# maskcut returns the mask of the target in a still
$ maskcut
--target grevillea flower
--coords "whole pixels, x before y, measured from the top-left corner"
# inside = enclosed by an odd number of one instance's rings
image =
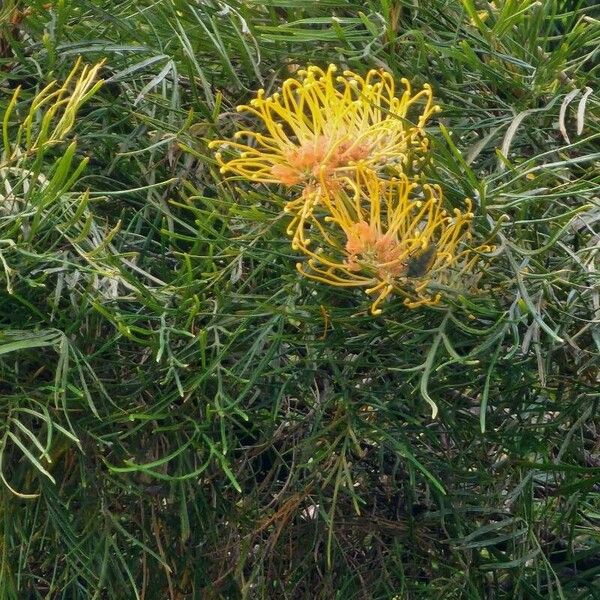
[[[370,70],[364,78],[348,70],[339,75],[335,64],[325,70],[313,65],[297,72],[297,77],[287,79],[279,92],[267,97],[262,89],[248,105],[237,106],[238,112],[249,113],[261,122],[261,131],[241,130],[235,134],[235,141],[217,140],[210,143],[211,148],[222,148],[216,155],[223,174],[231,173],[257,182],[282,184],[288,186],[303,185],[309,194],[315,186],[324,185],[329,187],[341,176],[348,176],[358,165],[376,171],[392,167],[397,171],[411,165],[414,159],[426,152],[428,141],[424,134],[424,127],[429,118],[440,109],[433,103],[431,86],[425,84],[422,90],[413,95],[409,81],[401,78],[404,89],[398,97],[392,74],[381,70]],[[231,157],[224,160],[223,150]]]
[[[380,303],[393,292],[403,295],[405,304],[411,308],[439,303],[445,291],[450,292],[457,281],[465,282],[462,275],[470,270],[478,258],[477,252],[465,247],[471,237],[471,224],[473,217],[471,202],[467,200],[465,210],[454,209],[450,214],[442,207],[442,191],[438,185],[422,185],[412,182],[403,174],[389,181],[380,181],[372,172],[358,169],[355,180],[349,182],[349,186],[332,192],[326,189],[322,191],[318,208],[307,209],[305,217],[299,216],[291,229],[295,232],[292,244],[308,257],[308,261],[297,265],[300,272],[312,279],[340,287],[363,287],[368,295],[376,295],[371,308],[373,314],[380,314]],[[480,246],[477,251],[490,250],[488,246]]]

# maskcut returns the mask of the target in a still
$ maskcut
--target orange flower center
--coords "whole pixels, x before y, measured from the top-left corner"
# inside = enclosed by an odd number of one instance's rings
[[[285,164],[274,165],[271,169],[273,175],[286,185],[295,185],[310,178],[317,178],[323,175],[328,179],[335,169],[366,158],[370,152],[367,144],[353,144],[351,140],[342,140],[337,142],[328,136],[318,136],[313,140],[305,142],[284,154]]]
[[[387,234],[383,234],[370,224],[362,221],[353,225],[347,236],[346,250],[349,255],[346,265],[350,270],[357,271],[363,266],[374,269],[380,277],[397,277],[406,271],[406,263],[400,259],[403,253],[403,249],[395,238]]]

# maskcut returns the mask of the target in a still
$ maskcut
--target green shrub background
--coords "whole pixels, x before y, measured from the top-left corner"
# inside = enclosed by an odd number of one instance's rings
[[[12,0],[0,8],[0,101],[5,133],[0,190],[0,599],[428,599],[600,599],[600,452],[598,412],[600,351],[598,253],[600,247],[598,55],[600,24],[593,3],[562,0],[496,0],[496,7],[474,0],[280,0],[205,2],[174,0]],[[430,81],[443,111],[428,129],[433,148],[425,176],[443,187],[450,204],[476,200],[475,234],[482,239],[494,232],[497,253],[483,274],[480,294],[445,308],[409,310],[395,299],[374,319],[363,295],[302,280],[285,234],[284,192],[221,178],[206,143],[235,131],[237,105],[259,88],[274,89],[296,66],[331,62],[362,72],[380,66],[419,85]],[[82,105],[66,140],[20,158],[18,171],[6,159],[32,99],[48,82],[64,79],[79,56],[88,65],[104,59],[102,88]],[[11,113],[9,100],[20,84],[20,99]],[[433,421],[427,398],[440,408]]]

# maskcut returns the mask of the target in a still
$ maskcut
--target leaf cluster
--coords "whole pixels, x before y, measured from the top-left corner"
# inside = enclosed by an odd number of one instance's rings
[[[598,21],[590,1],[344,0],[183,1],[121,0],[11,1],[0,10],[0,110],[3,138],[0,178],[0,599],[366,598],[594,598],[600,595],[598,388],[600,360],[598,251],[600,238],[598,94]],[[440,309],[409,310],[396,300],[375,320],[361,295],[305,281],[294,271],[280,195],[261,187],[242,193],[235,181],[222,182],[207,144],[236,130],[234,106],[247,101],[258,87],[274,90],[296,64],[335,62],[361,72],[380,66],[419,85],[429,81],[444,112],[427,130],[434,143],[426,174],[456,206],[473,197],[479,234],[496,238],[497,251],[481,281],[482,294]],[[427,398],[440,408],[432,422]]]

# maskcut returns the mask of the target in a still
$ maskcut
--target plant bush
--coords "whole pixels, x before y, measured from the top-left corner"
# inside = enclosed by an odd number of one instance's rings
[[[3,142],[0,166],[0,599],[94,599],[541,598],[585,600],[600,597],[599,292],[597,267],[600,229],[597,74],[600,31],[593,4],[581,1],[369,0],[155,1],[147,0],[11,0],[0,8],[0,102]],[[411,81],[415,90],[429,83],[442,110],[427,122],[428,156],[421,166],[424,182],[440,188],[449,208],[473,199],[473,239],[495,244],[473,294],[464,292],[439,305],[406,307],[401,296],[386,298],[375,317],[365,292],[311,281],[295,269],[302,256],[288,237],[290,190],[282,186],[254,184],[221,173],[210,142],[230,139],[242,123],[234,106],[249,103],[260,87],[271,93],[301,67],[331,63],[363,75],[375,67]]]

